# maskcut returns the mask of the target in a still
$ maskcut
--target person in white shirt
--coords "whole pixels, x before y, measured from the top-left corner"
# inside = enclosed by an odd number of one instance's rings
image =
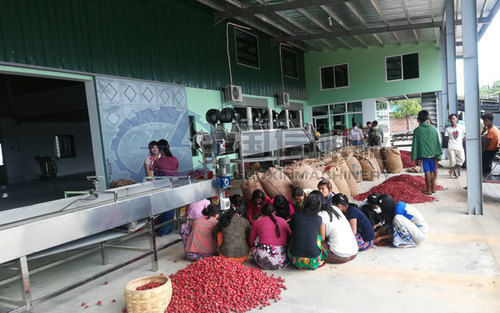
[[[350,132],[350,135],[349,140],[350,138],[351,145],[358,146],[362,146],[363,144],[363,134],[362,130],[358,128],[355,122],[353,122],[353,126]]]
[[[458,124],[458,119],[456,114],[450,114],[449,119],[451,126],[447,127],[445,130],[444,136],[448,139],[448,148],[450,165],[451,169],[449,171],[449,176],[456,178],[459,176],[458,171],[460,167],[464,164],[465,158],[465,154],[463,146],[463,142],[465,139],[465,126],[461,124]]]
[[[353,233],[350,225],[347,219],[340,209],[334,206],[330,205],[325,201],[322,205],[319,213],[318,214],[322,220],[322,225],[320,229],[320,233],[323,239],[322,246],[327,252],[328,254],[326,261],[328,263],[344,263],[354,259],[358,252],[358,245]],[[310,193],[318,193],[318,191],[313,191]]]

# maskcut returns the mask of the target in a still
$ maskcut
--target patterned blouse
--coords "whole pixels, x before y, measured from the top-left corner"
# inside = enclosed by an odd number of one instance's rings
[[[193,222],[191,226],[192,230],[187,239],[185,248],[185,252],[206,254],[213,253],[217,253],[217,241],[213,238],[212,234],[215,227],[218,222],[217,218],[211,217],[209,218],[203,217],[197,219]]]

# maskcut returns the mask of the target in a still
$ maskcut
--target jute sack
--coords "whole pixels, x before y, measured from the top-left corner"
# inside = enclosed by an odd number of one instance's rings
[[[345,158],[345,161],[347,165],[350,170],[352,175],[356,182],[361,182],[363,179],[361,166],[358,160],[351,154]]]
[[[344,194],[349,198],[351,198],[350,190],[347,182],[341,169],[338,165],[329,165],[326,172],[333,182],[337,188],[339,192]]]
[[[363,179],[365,181],[372,181],[377,179],[379,175],[378,165],[375,160],[371,160],[374,159],[369,151],[365,151],[364,153],[360,154],[357,155],[357,158],[361,166]]]
[[[257,175],[258,174],[252,174],[254,175],[250,176],[248,180],[244,180],[241,185],[242,192],[243,196],[243,198],[247,201],[251,200],[252,194],[254,190],[259,189],[263,191],[264,191],[264,188],[259,179]]]
[[[379,165],[380,172],[382,173],[385,171],[383,154],[382,153],[382,148],[378,147],[373,147],[370,149],[376,160],[378,165]]]
[[[376,159],[373,153],[370,152],[370,161],[372,164],[374,168],[376,173],[374,174],[376,179],[380,176],[381,172],[380,168]]]
[[[292,191],[293,185],[289,178],[279,169],[274,167],[268,169],[263,175],[259,176],[260,182],[264,188],[264,191],[272,198],[280,194],[290,199],[292,198]]]
[[[301,166],[294,167],[292,173],[288,172],[288,176],[290,179],[294,187],[299,187],[303,189],[311,189],[316,190],[318,182],[323,179],[323,172],[319,171],[308,165],[299,165]]]
[[[395,147],[387,147],[389,148],[384,148],[383,151],[385,166],[386,170],[390,173],[401,173],[403,168],[403,165],[399,149]]]

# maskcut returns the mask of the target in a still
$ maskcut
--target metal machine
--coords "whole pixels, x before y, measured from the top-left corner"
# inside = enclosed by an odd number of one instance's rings
[[[5,281],[10,282],[21,279],[23,301],[0,297],[0,307],[7,305],[16,307],[6,312],[33,311],[33,305],[50,299],[67,291],[71,290],[120,268],[149,256],[151,257],[153,272],[158,269],[158,251],[180,242],[180,238],[160,247],[156,245],[155,229],[164,225],[155,225],[153,221],[154,216],[218,194],[217,182],[215,179],[192,182],[189,177],[178,177],[170,179],[156,180],[118,188],[95,192],[83,195],[0,212],[0,264],[3,273],[14,270],[13,276]],[[31,292],[30,275],[44,269],[69,261],[61,260],[30,271],[27,260],[44,255],[73,249],[84,246],[92,248],[67,258],[73,259],[101,249],[103,263],[106,263],[106,249],[126,249],[143,253],[133,259],[107,269],[84,280],[76,282],[66,287],[36,299],[32,299]],[[143,234],[150,234],[150,248],[127,247],[120,243],[128,237],[134,237]],[[116,228],[127,225],[141,220],[145,230],[131,234],[127,231],[127,227]],[[4,280],[0,285],[6,284]]]

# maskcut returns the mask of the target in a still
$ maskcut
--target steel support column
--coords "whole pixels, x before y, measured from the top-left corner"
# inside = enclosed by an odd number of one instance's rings
[[[440,104],[439,111],[441,116],[440,121],[440,131],[444,131],[444,126],[446,123],[447,118],[449,114],[448,109],[448,87],[447,64],[447,55],[446,32],[444,28],[440,31],[440,41],[439,43],[440,47],[441,59],[442,81],[441,103]]]
[[[479,90],[478,67],[477,25],[476,12],[476,0],[462,0],[462,19],[464,72],[465,102],[465,109],[467,136],[466,135],[467,181],[468,214],[482,215],[482,169],[480,131],[480,121]]]
[[[446,0],[445,7],[445,15],[446,19],[445,23],[446,35],[447,63],[448,94],[449,113],[457,113],[457,98],[456,75],[456,50],[455,43],[456,45],[455,34],[455,22],[454,15],[455,11],[454,0]]]

